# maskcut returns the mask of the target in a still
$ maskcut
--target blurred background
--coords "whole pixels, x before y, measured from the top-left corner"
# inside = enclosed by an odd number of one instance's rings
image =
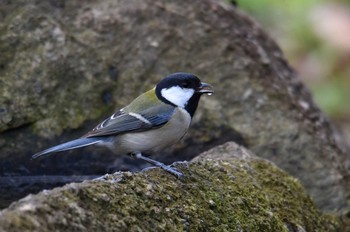
[[[269,0],[260,1],[252,0],[239,0],[236,1],[239,8],[246,12],[261,24],[261,25],[279,45],[283,51],[287,60],[294,68],[298,72],[301,79],[306,84],[313,94],[314,100],[335,124],[338,130],[343,133],[349,145],[350,143],[350,28],[350,0],[335,0],[331,1],[321,0],[295,0],[291,1]]]

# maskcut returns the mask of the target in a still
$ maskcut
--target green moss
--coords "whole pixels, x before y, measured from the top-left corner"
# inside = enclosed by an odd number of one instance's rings
[[[18,214],[16,228],[29,228],[28,221],[39,221],[41,231],[46,231],[51,228],[73,230],[80,230],[78,224],[88,230],[120,230],[141,229],[147,231],[202,231],[206,230],[215,231],[232,230],[255,231],[288,231],[299,228],[309,231],[327,231],[339,227],[339,222],[334,218],[322,214],[315,208],[314,204],[298,182],[268,162],[260,160],[245,161],[240,159],[229,161],[206,161],[190,164],[188,168],[177,166],[185,175],[184,179],[179,180],[159,169],[155,169],[142,173],[133,174],[127,173],[106,177],[105,181],[89,181],[79,184],[72,184],[53,190],[45,197],[42,193],[35,197],[37,208],[29,214],[23,214],[13,209],[22,207],[20,202],[4,215]],[[50,223],[46,222],[50,217]]]

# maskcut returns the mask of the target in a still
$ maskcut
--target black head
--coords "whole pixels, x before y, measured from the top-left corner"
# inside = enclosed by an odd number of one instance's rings
[[[211,86],[203,82],[201,82],[199,78],[192,74],[188,73],[175,73],[168,76],[162,80],[157,84],[155,89],[157,97],[162,101],[169,104],[186,109],[192,117],[197,107],[200,96],[204,93],[212,93],[213,91]]]

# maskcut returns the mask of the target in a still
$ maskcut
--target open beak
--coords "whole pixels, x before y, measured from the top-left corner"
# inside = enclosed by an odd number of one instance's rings
[[[211,85],[204,82],[201,82],[201,84],[196,90],[197,93],[213,93],[213,89]]]

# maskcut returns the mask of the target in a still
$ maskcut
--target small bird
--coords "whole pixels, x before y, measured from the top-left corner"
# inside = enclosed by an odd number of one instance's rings
[[[197,108],[201,95],[205,93],[211,95],[213,92],[212,86],[206,83],[201,82],[199,78],[192,74],[179,72],[171,74],[163,79],[152,89],[141,95],[135,99],[127,106],[116,112],[96,126],[96,127],[82,137],[47,149],[33,155],[32,159],[53,153],[87,146],[95,144],[107,147],[117,154],[128,154],[135,158],[140,159],[161,168],[178,177],[184,175],[174,168],[145,156],[162,150],[179,141],[185,134],[190,126],[191,120]]]

